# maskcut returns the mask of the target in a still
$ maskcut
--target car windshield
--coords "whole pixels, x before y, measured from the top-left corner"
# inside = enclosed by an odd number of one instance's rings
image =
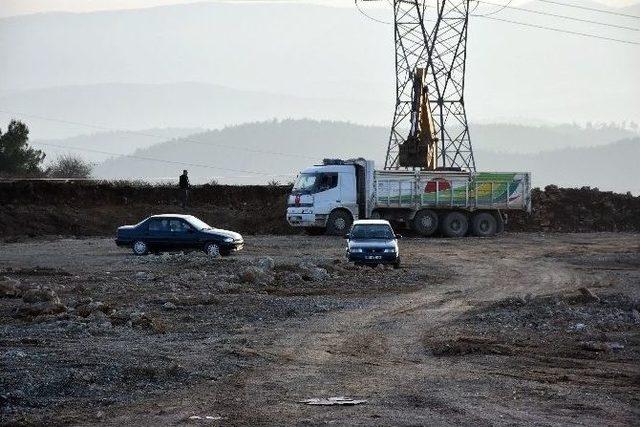
[[[213,227],[212,227],[203,221],[195,217],[191,216],[190,216],[186,218],[187,222],[193,226],[196,230],[209,229],[213,229]]]
[[[391,239],[396,238],[392,229],[389,225],[381,224],[363,224],[361,225],[355,225],[350,234],[351,239]]]

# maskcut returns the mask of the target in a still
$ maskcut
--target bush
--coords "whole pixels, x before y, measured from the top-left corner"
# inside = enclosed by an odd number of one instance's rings
[[[46,171],[47,176],[53,178],[90,178],[92,170],[92,164],[79,157],[68,154],[59,156],[50,167]]]

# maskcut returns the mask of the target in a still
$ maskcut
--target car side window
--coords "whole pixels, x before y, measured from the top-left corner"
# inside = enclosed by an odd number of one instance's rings
[[[151,219],[148,224],[148,230],[151,232],[158,232],[167,231],[167,227],[168,225],[167,220],[155,219]]]
[[[187,233],[191,228],[191,226],[184,221],[180,219],[171,219],[169,222],[169,228],[172,233]]]

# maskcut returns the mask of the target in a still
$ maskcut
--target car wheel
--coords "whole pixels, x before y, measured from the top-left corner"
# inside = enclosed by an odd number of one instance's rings
[[[132,246],[132,247],[134,254],[139,256],[146,255],[149,251],[148,245],[145,242],[141,241],[135,241]]]
[[[214,243],[207,243],[204,248],[204,252],[209,256],[215,258],[217,258],[221,256],[221,251],[220,246]]]
[[[434,234],[438,228],[438,217],[436,213],[431,210],[425,209],[417,212],[414,218],[411,223],[413,230],[417,233],[425,237],[430,236]]]
[[[350,229],[352,224],[352,219],[350,214],[341,210],[337,210],[332,212],[329,216],[327,224],[327,234],[334,235],[344,236]]]
[[[472,230],[474,235],[480,237],[490,237],[496,234],[498,225],[496,219],[492,214],[486,212],[482,212],[475,215],[472,220]]]
[[[468,221],[467,216],[460,212],[452,211],[454,212],[450,212],[446,215],[442,224],[442,231],[446,236],[451,237],[461,237],[465,236],[468,230],[469,225]]]

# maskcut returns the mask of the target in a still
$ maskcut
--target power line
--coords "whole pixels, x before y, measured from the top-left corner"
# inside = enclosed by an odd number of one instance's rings
[[[591,11],[601,13],[613,15],[633,18],[640,19],[640,16],[607,10],[602,9],[576,5],[572,4],[568,4],[551,0],[535,0],[539,2],[557,5],[565,7],[573,8]]]
[[[501,10],[508,9],[521,11],[541,15],[555,17],[570,20],[586,23],[601,25],[616,28],[629,30],[634,31],[640,31],[640,28],[637,28],[625,26],[597,21],[579,18],[547,12],[512,6],[507,5],[503,5]],[[499,6],[501,5],[487,1],[481,0],[475,0],[479,3],[482,3],[490,5]],[[478,17],[486,17],[490,15],[488,14],[484,15],[471,15]]]
[[[355,4],[355,6],[360,13],[367,18],[375,22],[387,25],[391,25],[394,23],[390,22],[381,20],[371,16],[368,14],[363,10],[358,2],[358,0],[354,0]]]
[[[161,159],[149,157],[130,154],[125,154],[105,151],[79,147],[67,146],[58,144],[38,142],[33,142],[34,145],[42,145],[65,149],[96,153],[100,154],[116,156],[158,162],[197,167],[234,172],[246,173],[254,175],[269,176],[273,177],[282,176],[292,176],[288,174],[271,174],[263,172],[221,167],[211,165],[179,161]]]
[[[485,17],[497,14],[501,12],[507,8],[509,8],[513,0],[509,0],[507,4],[501,5],[493,3],[484,2],[479,0],[475,0],[477,4],[476,3],[476,8],[471,12],[472,16],[483,17]],[[500,6],[500,8],[488,13],[481,15],[473,15],[473,13],[476,9],[478,7],[479,3],[485,3],[497,6]]]
[[[586,33],[561,29],[553,27],[549,27],[540,25],[516,21],[489,16],[480,16],[479,17],[497,21],[509,23],[533,28],[543,29],[556,32],[570,34],[599,39],[633,45],[640,45],[640,42],[637,42],[628,40],[613,38]]]
[[[482,18],[524,26],[532,28],[542,29],[556,32],[569,34],[616,42],[633,45],[640,45],[640,42],[603,36],[587,33],[574,31],[534,24],[495,17],[487,15],[472,15],[470,16]],[[427,5],[425,7],[433,8],[436,6]]]
[[[253,149],[242,147],[237,147],[223,144],[209,143],[198,141],[188,137],[182,137],[181,140],[194,144],[212,147],[217,147],[240,151],[262,154],[266,154],[305,159],[316,160],[316,158],[302,155],[265,150]],[[0,113],[19,116],[41,120],[66,124],[114,132],[118,132],[123,131],[120,129],[110,128],[105,126],[89,124],[73,121],[43,117],[36,115],[0,110]],[[150,137],[158,138],[165,141],[168,137],[137,131],[125,131],[131,134]]]

